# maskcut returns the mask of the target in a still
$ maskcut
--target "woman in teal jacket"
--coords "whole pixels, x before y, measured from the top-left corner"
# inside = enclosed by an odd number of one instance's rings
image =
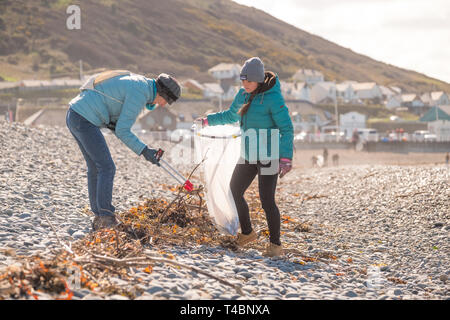
[[[154,109],[156,104],[163,106],[167,103],[171,104],[180,97],[181,91],[179,84],[175,79],[166,74],[159,75],[157,79],[151,79],[122,70],[112,70],[92,77],[83,85],[81,93],[70,101],[66,119],[67,126],[74,137],[86,161],[88,170],[88,188],[91,211],[95,214],[93,225],[94,231],[105,227],[115,227],[118,223],[114,213],[115,208],[112,204],[113,181],[116,169],[109,150],[100,128],[108,128],[114,131],[116,136],[137,155],[143,155],[146,159],[154,164],[159,165],[156,155],[157,150],[147,147],[130,129],[145,106],[150,110]]]
[[[264,254],[268,256],[278,256],[282,254],[282,248],[280,240],[280,214],[275,201],[275,193],[278,175],[283,176],[291,170],[293,153],[293,125],[282,95],[278,78],[273,72],[264,72],[264,65],[257,56],[246,61],[241,71],[240,78],[244,87],[237,93],[231,106],[228,110],[209,115],[201,120],[203,125],[220,125],[232,123],[239,121],[242,130],[241,145],[241,158],[236,165],[231,179],[230,186],[239,216],[241,231],[238,235],[237,240],[238,245],[242,246],[257,239],[257,235],[251,225],[248,205],[244,198],[244,193],[258,174],[260,201],[265,212],[269,228],[270,242]]]

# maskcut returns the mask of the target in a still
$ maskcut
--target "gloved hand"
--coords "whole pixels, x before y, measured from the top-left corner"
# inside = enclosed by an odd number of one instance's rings
[[[279,170],[279,177],[281,178],[292,169],[292,160],[287,158],[282,158],[280,159]]]
[[[149,161],[154,164],[158,166],[160,166],[159,161],[156,157],[157,149],[153,149],[151,148],[145,147],[142,152],[141,155],[143,155],[147,161]]]
[[[198,118],[194,120],[194,124],[198,126],[197,127],[201,129],[202,128],[208,126],[208,122],[207,117],[203,117],[205,118]]]

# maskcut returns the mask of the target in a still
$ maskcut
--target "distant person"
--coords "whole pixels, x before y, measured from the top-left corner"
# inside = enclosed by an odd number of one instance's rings
[[[327,148],[324,148],[323,153],[324,165],[327,166],[328,162],[328,152]]]
[[[446,164],[447,165],[449,165],[450,160],[450,156],[449,153],[447,153],[445,158]]]
[[[313,168],[318,166],[318,160],[317,155],[316,157],[315,155],[311,157],[312,165]]]
[[[118,225],[112,200],[113,182],[116,168],[105,140],[100,128],[108,128],[114,131],[115,135],[137,155],[143,155],[146,160],[158,166],[160,165],[156,157],[157,149],[148,148],[130,129],[143,109],[153,110],[156,105],[162,106],[173,103],[180,97],[181,88],[178,82],[172,77],[166,74],[161,74],[155,79],[148,78],[122,70],[113,70],[104,72],[89,79],[82,87],[81,93],[70,101],[66,119],[67,126],[74,137],[86,161],[87,166],[88,190],[91,210],[95,215],[92,227],[94,231],[103,228],[111,228]]]
[[[352,141],[353,149],[356,150],[356,146],[358,143],[360,139],[357,129],[354,129],[352,136],[351,143]]]
[[[333,164],[334,166],[338,166],[339,160],[339,156],[338,154],[334,154],[332,157]]]
[[[243,133],[255,133],[255,145],[250,145],[249,139],[242,139],[241,148],[242,157],[236,164],[230,183],[231,192],[238,212],[241,230],[237,237],[238,246],[243,246],[257,239],[257,234],[253,229],[251,223],[248,204],[244,198],[244,194],[254,179],[258,175],[259,194],[262,205],[265,212],[269,231],[269,242],[263,255],[272,257],[282,255],[282,247],[280,239],[280,213],[275,201],[275,194],[278,177],[281,178],[291,170],[293,154],[293,126],[288,109],[282,96],[279,78],[274,72],[265,71],[263,62],[256,56],[247,60],[241,69],[240,76],[243,86],[236,95],[229,109],[225,111],[209,114],[206,118],[200,119],[203,125],[220,125],[239,122]],[[274,152],[271,142],[273,133],[277,135],[279,144],[278,152]],[[267,155],[268,162],[263,161],[260,155]],[[254,154],[250,152],[255,148],[260,150]]]

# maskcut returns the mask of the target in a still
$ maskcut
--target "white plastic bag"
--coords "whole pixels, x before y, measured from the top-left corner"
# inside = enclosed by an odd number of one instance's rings
[[[239,220],[234,200],[230,188],[230,182],[233,171],[240,156],[240,128],[229,125],[222,125],[218,126],[209,126],[195,132],[195,160],[198,163],[205,159],[202,165],[205,180],[206,202],[209,213],[220,232],[236,235],[239,229]]]

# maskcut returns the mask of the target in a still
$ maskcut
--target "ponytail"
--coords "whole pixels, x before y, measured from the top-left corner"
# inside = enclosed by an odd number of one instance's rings
[[[241,117],[245,115],[247,112],[255,96],[263,90],[261,90],[263,87],[263,83],[258,83],[258,85],[256,89],[252,92],[247,103],[243,105],[243,107],[237,113],[241,115]]]

